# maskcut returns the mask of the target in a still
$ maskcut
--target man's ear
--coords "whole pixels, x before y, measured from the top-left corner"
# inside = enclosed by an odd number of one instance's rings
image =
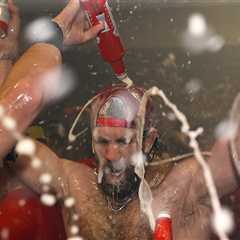
[[[159,135],[157,129],[153,128],[149,128],[151,129],[147,132],[145,138],[144,136],[143,147],[143,152],[146,154],[148,154],[152,148],[155,142]]]

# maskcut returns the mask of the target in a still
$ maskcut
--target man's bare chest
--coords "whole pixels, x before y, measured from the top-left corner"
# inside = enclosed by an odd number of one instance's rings
[[[148,240],[152,239],[152,233],[149,226],[148,221],[145,215],[141,212],[137,198],[132,201],[124,208],[119,211],[115,211],[113,210],[105,197],[102,198],[101,194],[94,195],[90,196],[89,195],[88,199],[79,199],[76,206],[76,211],[79,215],[78,225],[80,230],[80,234],[84,239],[95,240],[110,240],[108,239],[117,240]]]

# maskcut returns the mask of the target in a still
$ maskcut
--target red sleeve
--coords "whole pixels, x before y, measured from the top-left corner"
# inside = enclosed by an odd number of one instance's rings
[[[4,198],[0,200],[0,230],[1,234],[8,234],[8,240],[17,240],[21,239],[28,240],[49,240],[51,239],[62,240],[66,239],[64,228],[63,221],[60,209],[58,206],[51,207],[47,207],[42,204],[41,203],[37,194],[26,188],[21,188],[7,194]]]

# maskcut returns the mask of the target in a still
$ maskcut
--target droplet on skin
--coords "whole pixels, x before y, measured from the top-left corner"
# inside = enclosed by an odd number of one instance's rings
[[[77,214],[73,214],[72,217],[73,222],[74,221],[78,221],[79,219],[79,215]]]
[[[45,205],[47,206],[51,206],[55,205],[56,201],[56,197],[54,195],[45,193],[46,194],[42,194],[40,200],[41,198],[41,202]]]
[[[69,198],[65,199],[64,203],[65,207],[69,208],[73,207],[75,203],[75,199],[72,197],[67,197]]]
[[[40,168],[42,164],[41,160],[35,157],[31,162],[31,167],[35,169],[36,169]]]
[[[33,156],[34,155],[36,150],[36,146],[33,140],[29,138],[24,138],[18,142],[16,146],[16,152],[21,155]]]
[[[40,177],[39,179],[40,183],[45,184],[50,184],[52,180],[52,176],[48,173],[43,173]]]
[[[6,116],[4,118],[3,116],[2,123],[4,127],[5,128],[10,131],[12,131],[16,130],[17,123],[16,122],[12,117]]]
[[[73,235],[75,235],[79,233],[79,227],[76,225],[72,225],[70,228],[70,233]]]

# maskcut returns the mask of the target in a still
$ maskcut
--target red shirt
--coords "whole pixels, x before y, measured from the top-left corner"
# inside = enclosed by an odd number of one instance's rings
[[[63,220],[60,207],[57,205],[52,207],[48,207],[42,204],[39,199],[39,196],[26,187],[22,187],[18,189],[7,194],[4,198],[0,200],[0,239],[6,234],[9,236],[5,239],[12,240],[65,240],[66,237]]]

